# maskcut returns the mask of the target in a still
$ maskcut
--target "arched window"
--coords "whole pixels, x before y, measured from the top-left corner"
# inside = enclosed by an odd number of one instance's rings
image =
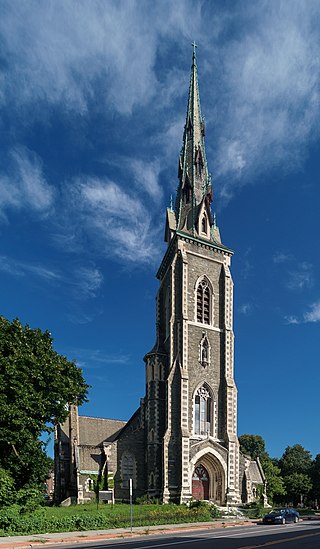
[[[129,488],[129,479],[131,478],[133,481],[133,485],[135,488],[135,459],[133,455],[129,453],[126,452],[122,455],[121,460],[121,472],[122,488]]]
[[[94,483],[93,479],[89,478],[87,478],[85,482],[85,492],[89,492],[94,491]]]
[[[195,408],[194,417],[194,434],[204,436],[212,435],[213,430],[212,425],[212,398],[210,393],[207,387],[203,384],[197,391],[195,395],[195,400],[194,404]]]
[[[203,215],[201,225],[201,229],[202,233],[208,234],[207,233],[207,222],[206,215]]]
[[[199,283],[197,287],[196,300],[197,298],[197,322],[205,324],[211,324],[211,290],[208,283],[206,279],[202,279]]]
[[[204,331],[202,340],[200,341],[199,350],[199,361],[204,368],[210,363],[210,347],[208,339]]]

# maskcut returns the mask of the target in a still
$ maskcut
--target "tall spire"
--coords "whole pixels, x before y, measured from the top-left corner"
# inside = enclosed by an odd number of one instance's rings
[[[201,113],[196,57],[196,49],[197,45],[193,42],[193,51],[191,71],[186,120],[183,137],[183,142],[179,160],[179,169],[178,173],[179,183],[176,205],[177,229],[191,230],[194,235],[196,229],[199,206],[205,197],[209,196],[209,203],[211,200],[211,182],[208,170],[204,143],[205,127],[204,120]]]

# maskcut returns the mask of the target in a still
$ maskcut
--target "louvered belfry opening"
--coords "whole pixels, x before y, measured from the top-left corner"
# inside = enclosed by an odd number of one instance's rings
[[[210,289],[208,285],[205,280],[204,280],[199,283],[197,290],[197,321],[204,324],[210,324]]]

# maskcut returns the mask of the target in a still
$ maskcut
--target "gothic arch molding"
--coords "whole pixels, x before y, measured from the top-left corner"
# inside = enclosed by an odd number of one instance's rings
[[[209,484],[209,499],[220,505],[224,505],[226,497],[227,473],[227,465],[220,454],[214,448],[205,448],[198,451],[190,461],[189,472],[189,477],[190,487],[192,487],[192,479],[196,466],[202,465],[208,471],[210,483]]]

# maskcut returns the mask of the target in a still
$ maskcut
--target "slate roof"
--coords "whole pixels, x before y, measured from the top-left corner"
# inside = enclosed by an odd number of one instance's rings
[[[104,442],[112,442],[116,437],[120,430],[126,425],[126,421],[91,417],[83,416],[79,416],[79,428],[80,436],[79,445],[87,445],[94,446],[102,444]]]
[[[249,467],[247,471],[247,478],[253,482],[261,484],[263,483],[263,480],[260,470],[256,461],[251,461]]]

